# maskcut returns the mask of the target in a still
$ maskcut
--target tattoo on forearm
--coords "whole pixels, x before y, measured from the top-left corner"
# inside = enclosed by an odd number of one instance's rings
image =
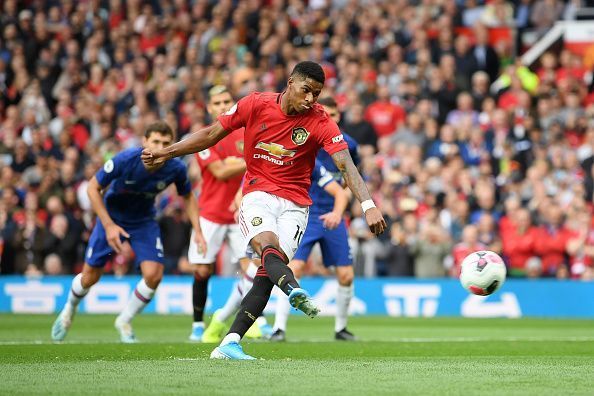
[[[339,169],[346,183],[354,194],[358,201],[362,202],[371,198],[366,185],[353,162],[349,152],[345,149],[338,152],[332,155],[333,160]]]

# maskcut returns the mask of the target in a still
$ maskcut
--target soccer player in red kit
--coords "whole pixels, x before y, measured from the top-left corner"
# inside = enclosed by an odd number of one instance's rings
[[[193,341],[203,341],[203,335],[205,328],[203,316],[207,298],[208,282],[213,271],[217,256],[226,238],[230,249],[232,263],[240,262],[243,271],[252,270],[254,277],[257,267],[246,256],[241,232],[230,207],[241,184],[246,167],[243,157],[244,129],[240,128],[231,132],[228,136],[212,147],[196,153],[195,157],[202,173],[202,189],[199,197],[200,221],[206,241],[207,251],[199,253],[192,236],[188,253],[188,259],[194,270],[193,295],[193,318],[192,331],[189,338]],[[234,104],[233,98],[225,86],[218,85],[209,89],[207,110],[213,118],[229,110]],[[238,292],[232,294],[231,298],[237,300],[237,305],[242,300]]]
[[[319,311],[305,290],[300,287],[287,263],[294,255],[305,229],[311,200],[308,194],[317,151],[322,147],[332,157],[349,187],[361,204],[368,226],[375,235],[382,233],[387,228],[384,218],[371,199],[365,184],[350,156],[347,145],[336,124],[316,101],[324,85],[325,75],[320,65],[314,62],[306,61],[297,64],[289,77],[286,90],[281,93],[253,93],[243,98],[213,124],[194,133],[183,141],[162,150],[143,150],[142,158],[148,165],[162,162],[168,159],[200,151],[212,146],[232,131],[245,126],[244,148],[247,170],[243,187],[243,198],[240,210],[240,227],[250,250],[261,257],[262,265],[259,269],[252,288],[244,298],[241,307],[227,335],[211,354],[212,359],[255,359],[242,351],[239,341],[263,310],[275,284],[288,296],[290,305],[315,318]]]

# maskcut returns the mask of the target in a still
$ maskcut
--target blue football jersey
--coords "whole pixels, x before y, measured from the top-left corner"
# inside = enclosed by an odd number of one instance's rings
[[[339,170],[336,166],[331,156],[324,150],[320,149],[316,158],[326,170],[332,174],[336,180],[340,183],[342,182],[342,177]],[[357,167],[360,161],[358,153],[358,145],[356,141],[346,133],[342,132],[343,137],[348,146],[349,151],[351,155],[353,162]],[[314,203],[315,206],[315,200]]]
[[[316,159],[314,170],[312,173],[312,181],[309,193],[313,203],[310,207],[310,214],[314,213],[317,215],[332,211],[334,204],[334,198],[324,190],[324,187],[331,182],[336,181],[331,173],[327,171],[321,162]]]
[[[312,174],[312,183],[310,189],[310,196],[313,202],[313,203],[310,207],[310,213],[323,214],[332,211],[334,207],[334,198],[323,189],[318,186]],[[339,170],[335,164],[331,156],[327,154],[327,152],[322,149],[320,149],[316,158],[316,168],[318,165],[325,170],[325,174],[330,174],[335,181],[342,185],[342,176]],[[343,137],[348,146],[352,158],[355,165],[359,165],[359,158],[357,150],[358,146],[355,140],[347,134],[343,132]]]
[[[104,196],[104,202],[108,212],[117,224],[137,224],[153,220],[156,214],[155,203],[155,197],[172,183],[175,183],[179,195],[186,195],[191,192],[191,184],[188,178],[186,165],[179,159],[168,160],[161,168],[153,172],[147,171],[141,160],[142,148],[132,148],[123,151],[107,162],[95,175],[99,183],[103,187],[110,186]]]

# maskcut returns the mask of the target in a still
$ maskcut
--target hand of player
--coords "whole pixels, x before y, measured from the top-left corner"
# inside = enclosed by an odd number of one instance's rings
[[[338,227],[342,219],[341,215],[335,212],[329,212],[320,216],[319,217],[320,220],[323,220],[323,224],[326,229],[332,230]]]
[[[120,237],[123,236],[126,238],[130,238],[130,235],[121,227],[114,223],[111,223],[105,226],[106,239],[109,245],[117,254],[122,253],[123,245]]]
[[[207,245],[201,230],[196,231],[195,229],[194,236],[194,241],[196,244],[198,253],[202,255],[205,255],[207,251]]]
[[[365,212],[366,221],[372,233],[376,236],[384,232],[387,227],[386,222],[382,215],[380,210],[376,207],[372,207]]]
[[[141,154],[141,158],[146,167],[153,167],[161,164],[166,161],[166,154],[161,150],[156,150],[144,149]]]

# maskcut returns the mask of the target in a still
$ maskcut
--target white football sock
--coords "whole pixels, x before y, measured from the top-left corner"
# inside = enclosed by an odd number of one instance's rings
[[[255,322],[259,327],[261,327],[267,324],[267,320],[266,317],[262,316],[261,316],[257,318]]]
[[[140,313],[153,297],[156,290],[151,288],[147,286],[144,279],[141,279],[138,283],[134,291],[130,297],[126,306],[122,312],[119,316],[118,319],[127,323],[131,321],[136,314]]]
[[[239,334],[235,333],[230,333],[225,336],[221,342],[220,346],[223,346],[228,344],[232,342],[239,342],[241,338]]]
[[[275,316],[275,320],[273,328],[275,331],[279,329],[286,332],[286,329],[291,307],[288,297],[283,293],[278,293],[277,303],[276,307]]]
[[[336,300],[336,306],[335,331],[337,332],[342,330],[346,328],[347,324],[348,315],[348,311],[350,303],[353,293],[353,283],[349,286],[338,285],[337,295]]]
[[[241,281],[243,280],[239,280],[233,285],[231,293],[228,298],[225,304],[221,309],[217,311],[216,315],[216,319],[220,321],[224,322],[230,317],[236,313],[240,306],[242,299],[242,295],[239,290]]]
[[[253,280],[256,275],[258,267],[252,262],[250,262],[245,272],[240,281],[240,285],[239,290],[241,294],[242,298],[248,293],[251,288],[253,284]]]
[[[89,292],[90,288],[84,288],[82,285],[82,272],[74,277],[73,282],[72,280],[71,288],[69,292],[68,299],[65,308],[72,310],[75,310],[80,302],[86,295]]]
[[[250,261],[246,270],[246,275],[253,280],[255,278],[258,268],[258,267],[254,262]]]

